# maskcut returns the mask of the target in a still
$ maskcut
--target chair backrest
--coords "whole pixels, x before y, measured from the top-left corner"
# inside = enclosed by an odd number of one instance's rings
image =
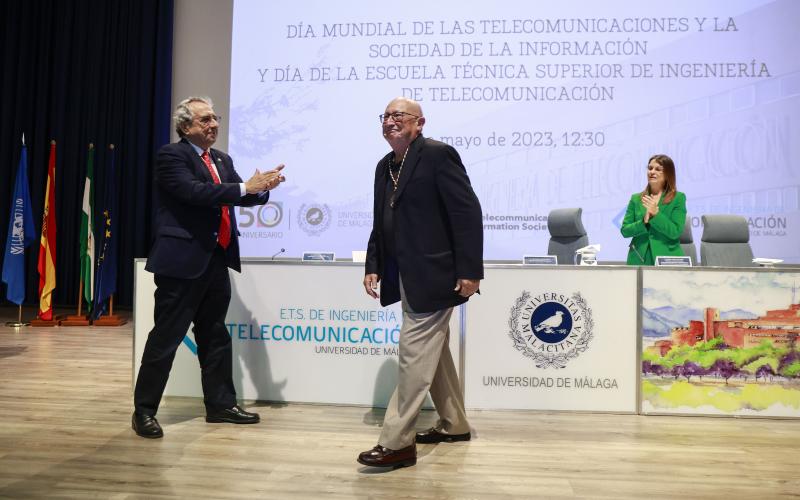
[[[548,246],[548,255],[556,255],[558,260],[559,265],[565,264],[570,265],[575,263],[575,250],[583,247],[589,245],[589,240],[581,220],[582,208],[563,208],[553,210],[549,213],[548,220],[548,228],[551,236]]]
[[[752,250],[749,244],[749,228],[747,219],[741,216],[731,215],[702,215],[703,231],[700,249],[702,266],[737,267],[754,267]]]
[[[689,216],[687,216],[683,231],[680,237],[680,245],[685,255],[691,257],[693,266],[701,265],[700,264],[697,259],[697,255],[696,248],[693,242],[692,230],[691,225],[691,220]]]

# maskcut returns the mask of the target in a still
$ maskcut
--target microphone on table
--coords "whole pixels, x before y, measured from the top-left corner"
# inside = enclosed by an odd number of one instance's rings
[[[274,254],[272,255],[271,260],[275,260],[276,257],[281,254],[285,252],[285,248],[280,248],[280,250]]]
[[[645,260],[636,247],[634,245],[632,240],[629,245],[629,249],[633,250],[641,262],[643,263],[646,261]]]

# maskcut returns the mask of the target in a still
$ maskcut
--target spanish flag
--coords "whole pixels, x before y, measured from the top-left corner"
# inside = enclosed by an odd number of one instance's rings
[[[56,148],[55,141],[51,141],[45,201],[38,259],[39,287],[40,302],[39,311],[39,319],[47,321],[53,320],[52,301],[52,293],[56,285],[56,235],[55,192],[55,154]]]

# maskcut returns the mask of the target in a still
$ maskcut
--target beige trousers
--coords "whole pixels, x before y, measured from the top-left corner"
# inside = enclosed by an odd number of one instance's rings
[[[399,365],[398,384],[388,404],[378,445],[397,451],[415,443],[415,423],[429,391],[440,418],[437,428],[443,433],[460,434],[470,432],[465,412],[463,399],[457,374],[449,347],[449,322],[454,308],[449,308],[431,313],[414,313],[407,303],[401,282],[400,290],[403,313],[403,321],[399,338]]]

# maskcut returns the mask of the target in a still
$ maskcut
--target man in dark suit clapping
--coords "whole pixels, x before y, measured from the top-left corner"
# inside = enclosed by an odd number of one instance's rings
[[[139,436],[158,439],[164,434],[155,417],[177,349],[192,323],[202,375],[206,421],[245,424],[259,422],[259,414],[247,412],[238,406],[232,378],[231,340],[224,323],[231,296],[231,288],[228,267],[240,272],[238,234],[233,206],[251,206],[265,204],[269,198],[269,192],[285,180],[281,172],[283,165],[262,173],[258,171],[244,183],[238,174],[229,155],[210,147],[216,142],[220,117],[215,114],[209,98],[191,97],[177,105],[173,118],[180,141],[163,147],[158,151],[154,180],[155,219],[153,225],[154,239],[145,270],[155,273],[155,326],[148,335],[134,392],[135,411],[132,417],[132,427]]]
[[[392,149],[377,165],[374,188],[374,222],[368,245],[364,284],[367,295],[380,299],[382,306],[402,301],[403,321],[400,333],[398,386],[390,400],[377,446],[360,454],[357,462],[368,466],[396,468],[416,464],[416,443],[467,441],[471,436],[457,374],[448,345],[449,322],[454,306],[464,303],[477,291],[483,275],[483,233],[481,208],[459,156],[452,146],[421,136],[425,119],[419,104],[411,99],[398,98],[391,101],[380,118],[384,137]],[[415,434],[414,424],[428,391],[441,418],[436,427]]]

